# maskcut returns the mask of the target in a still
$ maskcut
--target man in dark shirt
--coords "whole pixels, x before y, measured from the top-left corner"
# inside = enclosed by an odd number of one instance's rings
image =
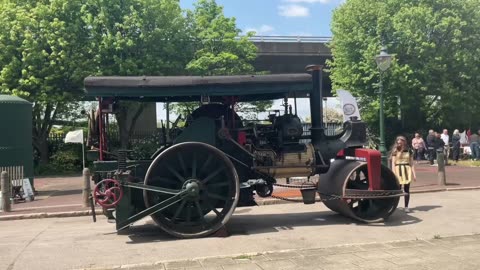
[[[436,133],[435,144],[435,150],[438,152],[443,152],[446,145],[444,141],[441,137],[441,135],[440,133]]]
[[[477,160],[480,159],[480,128],[477,132],[477,134],[472,134],[470,137],[470,146],[472,157],[473,160]]]
[[[435,133],[433,130],[429,130],[429,133],[426,139],[427,146],[429,159],[430,165],[432,165],[434,164],[435,154],[435,144],[436,138]]]

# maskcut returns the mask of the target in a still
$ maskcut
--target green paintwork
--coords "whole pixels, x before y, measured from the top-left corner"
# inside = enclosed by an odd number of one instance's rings
[[[0,126],[1,130],[0,135],[0,167],[19,166],[24,166],[24,176],[29,178],[33,188],[34,171],[33,173],[33,158],[32,135],[32,104],[18,97],[5,95],[0,95]]]
[[[136,210],[133,203],[132,199],[136,195],[131,193],[137,193],[132,188],[124,187],[122,187],[123,192],[123,196],[119,203],[116,207],[116,211],[115,216],[116,226],[117,230],[120,230],[119,224],[123,223],[127,220],[132,216],[136,214]]]
[[[137,221],[145,217],[156,213],[167,208],[172,205],[178,202],[182,199],[189,195],[191,191],[188,189],[184,189],[178,193],[159,203],[153,206],[138,212],[132,215],[130,215],[126,220],[124,214],[129,212],[123,210],[122,219],[116,219],[116,226],[118,231]],[[134,189],[129,188],[131,192]],[[132,209],[131,208],[126,210]]]
[[[150,160],[127,160],[127,168],[132,171],[133,176],[139,179],[143,182],[144,177],[148,168],[152,161]],[[114,171],[118,168],[118,161],[93,161],[93,172],[98,174],[102,174],[102,179],[99,180],[105,179],[107,173]],[[96,180],[95,178],[96,182],[99,182]]]
[[[201,117],[193,122],[186,128],[183,131],[175,140],[173,144],[177,144],[183,142],[201,142],[209,144],[216,147],[217,128],[216,127],[215,120],[210,118],[205,117]]]
[[[131,223],[146,216],[152,214],[149,212],[143,212],[145,208],[143,200],[143,191],[138,185],[134,184],[137,188],[123,186],[124,194],[116,208],[116,222],[117,230],[120,230]],[[174,144],[193,141],[206,143],[215,146],[216,142],[217,130],[215,120],[211,119],[212,118],[201,117],[190,124],[176,139]],[[127,166],[136,165],[137,171],[134,171],[134,176],[143,180],[139,183],[143,183],[146,172],[152,161],[127,161]],[[107,172],[116,170],[118,165],[117,161],[94,161],[94,171],[98,173]]]
[[[163,77],[90,77],[85,79],[85,88],[87,97],[111,97],[123,99],[139,99],[149,101],[153,100],[160,101],[178,102],[187,101],[199,101],[201,96],[209,96],[211,101],[222,101],[223,97],[228,96],[237,96],[239,101],[268,100],[282,98],[286,95],[293,96],[293,92],[298,97],[305,97],[311,91],[312,87],[311,76],[308,74],[278,74],[274,75],[257,75],[223,76],[197,77],[193,76]]]

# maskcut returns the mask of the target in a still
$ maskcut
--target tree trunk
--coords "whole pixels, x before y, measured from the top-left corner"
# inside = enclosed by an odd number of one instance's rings
[[[48,164],[49,158],[48,136],[49,136],[53,123],[56,118],[59,109],[60,103],[53,104],[47,103],[44,107],[40,104],[36,104],[33,110],[33,144],[39,153],[40,157],[40,165]],[[40,116],[43,115],[43,117]]]
[[[36,147],[40,155],[40,161],[39,159],[40,165],[44,165],[48,164],[49,158],[49,151],[48,142],[46,138],[44,137],[42,138],[37,138],[37,142],[38,142]]]
[[[136,123],[139,117],[145,108],[145,104],[134,104],[125,102],[119,106],[119,110],[115,114],[117,120],[119,131],[120,148],[125,149],[129,149],[129,142],[130,138],[133,134],[134,128],[135,130]],[[134,112],[133,116],[129,118],[129,112]]]
[[[120,149],[128,149],[129,140],[128,123],[128,118],[127,120],[128,114],[128,107],[123,104],[120,104],[119,109],[116,113],[115,116],[117,120],[119,132]]]

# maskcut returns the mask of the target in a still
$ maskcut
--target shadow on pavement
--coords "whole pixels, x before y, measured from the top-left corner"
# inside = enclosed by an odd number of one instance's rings
[[[76,190],[64,190],[56,192],[51,195],[52,197],[61,196],[74,195],[81,194],[82,192],[82,190],[74,189]]]
[[[292,230],[298,227],[307,226],[351,225],[380,227],[403,226],[417,223],[423,220],[412,216],[398,209],[385,223],[369,223],[371,224],[360,223],[331,211],[308,212],[300,213],[266,214],[260,214],[254,215],[242,214],[250,211],[237,211],[226,226],[229,236],[242,235],[250,235],[277,232]],[[156,226],[152,222],[144,225],[134,226],[120,234],[128,236],[130,240],[125,243],[132,244],[149,243],[159,241],[176,241],[180,240],[169,235]],[[432,209],[440,206],[431,206]],[[250,210],[248,208],[239,210]]]
[[[138,244],[156,242],[162,241],[163,242],[181,240],[173,237],[163,231],[150,220],[147,224],[135,226],[132,226],[128,229],[119,232],[118,235],[126,235],[131,240],[126,242],[126,244]]]
[[[419,206],[412,208],[409,209],[412,210],[414,212],[418,211],[425,212],[438,208],[439,208],[443,207],[439,205],[427,205],[423,206]]]
[[[55,193],[60,192],[60,190],[37,190],[36,194],[34,195],[39,196],[50,196]]]

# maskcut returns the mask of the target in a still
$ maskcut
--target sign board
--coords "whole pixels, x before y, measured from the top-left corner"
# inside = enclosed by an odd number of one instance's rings
[[[74,130],[76,131],[71,131],[67,133],[64,141],[66,142],[64,143],[82,143],[84,142],[83,137],[83,130]]]
[[[345,90],[337,90],[336,92],[339,98],[340,98],[341,104],[343,111],[343,118],[344,122],[351,120],[352,117],[356,117],[356,119],[361,120],[359,111],[356,99],[351,95],[351,93]]]
[[[79,130],[71,131],[67,133],[64,141],[66,142],[64,143],[78,143],[82,144],[82,154],[83,168],[85,168],[85,156],[84,141],[83,130],[81,129]]]
[[[25,198],[25,199],[29,200],[27,199],[33,200],[34,196],[33,189],[30,182],[28,178],[24,178],[26,179],[23,179],[23,186],[22,186]]]

